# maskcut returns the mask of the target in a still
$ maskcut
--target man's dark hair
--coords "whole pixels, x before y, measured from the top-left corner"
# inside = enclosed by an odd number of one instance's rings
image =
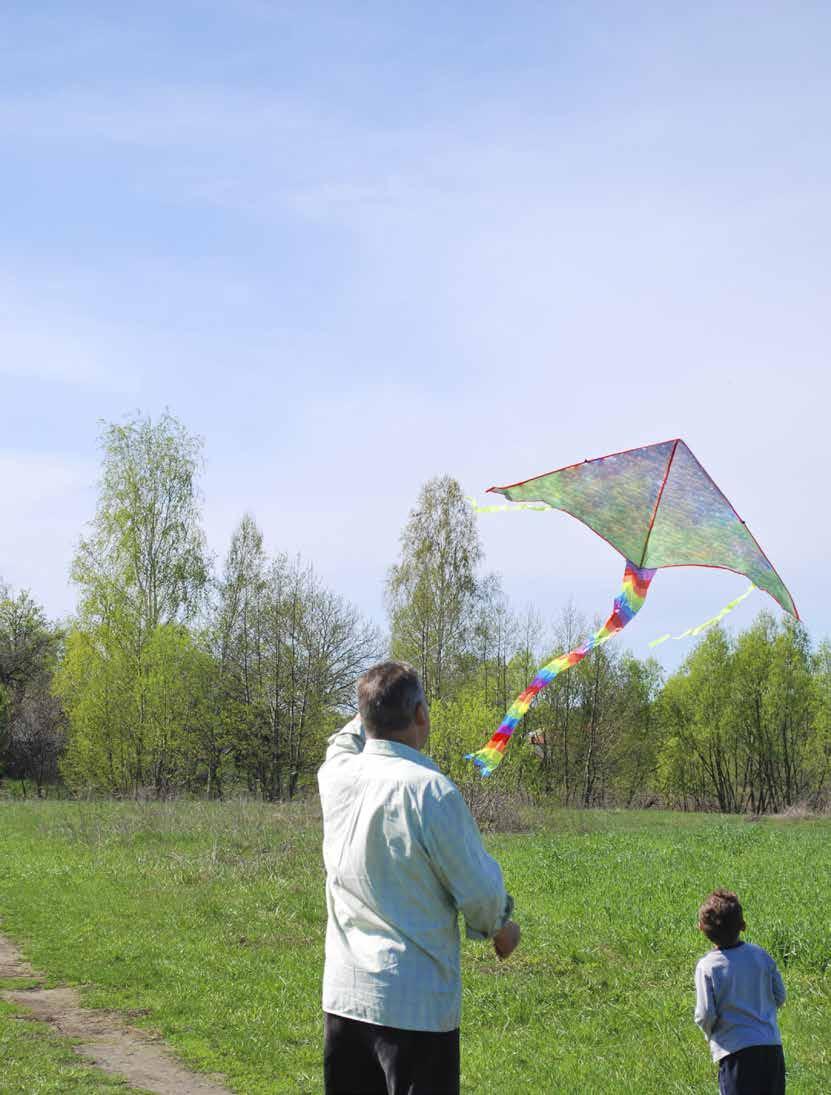
[[[387,661],[370,668],[359,680],[357,689],[359,711],[365,732],[369,737],[382,738],[406,730],[413,722],[418,704],[425,702],[423,688],[416,672],[410,665],[401,662]]]
[[[744,927],[744,921],[742,907],[736,894],[730,891],[721,889],[711,893],[706,899],[699,909],[699,925],[706,936],[719,947],[735,943]]]

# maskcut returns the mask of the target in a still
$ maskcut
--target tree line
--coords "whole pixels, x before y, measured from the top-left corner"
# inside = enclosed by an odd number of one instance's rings
[[[202,532],[199,488],[201,445],[171,414],[156,421],[140,417],[102,429],[102,469],[96,513],[72,563],[79,604],[73,618],[58,625],[29,595],[0,586],[0,775],[24,793],[44,794],[56,783],[76,792],[161,797],[185,792],[217,798],[238,791],[276,801],[291,798],[311,782],[329,733],[352,709],[356,677],[385,654],[414,663],[425,685],[432,715],[431,752],[464,788],[478,780],[462,757],[483,743],[515,696],[550,655],[576,646],[591,626],[568,604],[548,627],[532,607],[519,612],[509,603],[498,576],[483,572],[484,555],[474,515],[457,482],[448,475],[426,482],[401,533],[399,555],[386,577],[387,636],[320,580],[310,561],[267,550],[253,515],[242,514],[222,564],[214,566]],[[691,652],[684,665],[667,679],[656,661],[636,659],[617,643],[600,647],[548,687],[530,713],[496,778],[500,785],[571,806],[664,804],[687,809],[764,812],[826,803],[831,772],[831,646],[813,645],[802,626],[763,615],[737,639],[715,627]]]

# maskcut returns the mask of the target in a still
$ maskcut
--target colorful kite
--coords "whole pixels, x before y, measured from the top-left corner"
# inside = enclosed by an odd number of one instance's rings
[[[793,598],[745,524],[682,439],[675,439],[579,463],[508,486],[489,489],[528,509],[533,502],[571,514],[603,538],[626,559],[622,593],[615,599],[613,612],[604,625],[578,648],[547,663],[509,709],[501,725],[484,748],[469,756],[485,776],[491,774],[501,760],[513,732],[539,692],[557,676],[621,630],[641,608],[657,568],[691,565],[726,569],[748,577],[755,586],[769,593],[784,610],[799,619]],[[694,634],[713,624],[745,598],[743,594],[712,619],[688,632]]]

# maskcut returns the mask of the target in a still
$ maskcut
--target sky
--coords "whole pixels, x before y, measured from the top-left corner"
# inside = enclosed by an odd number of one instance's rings
[[[140,5],[41,2],[0,4],[0,578],[33,594],[55,618],[74,610],[69,562],[95,507],[101,423],[169,410],[204,441],[203,508],[207,542],[220,563],[242,513],[253,513],[272,552],[302,553],[329,585],[383,624],[383,583],[420,486],[434,474],[453,474],[471,495],[573,462],[677,436],[683,437],[741,514],[784,579],[815,639],[829,634],[828,426],[831,148],[828,138],[830,8],[823,3],[631,4],[593,2],[285,4],[263,0],[146,0]],[[486,560],[518,607],[533,604],[550,621],[570,599],[588,618],[607,613],[623,572],[619,555],[563,513],[481,517]],[[747,587],[736,574],[686,568],[660,572],[627,644],[641,656],[649,639],[702,621]],[[774,602],[757,592],[732,617],[739,629]],[[689,649],[674,642],[657,650],[670,669]]]

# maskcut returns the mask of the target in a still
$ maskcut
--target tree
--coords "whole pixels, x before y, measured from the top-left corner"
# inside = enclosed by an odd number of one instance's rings
[[[53,659],[59,635],[50,625],[43,610],[25,590],[14,597],[7,586],[0,582],[0,685],[10,692],[23,689],[28,683],[42,672],[45,665]]]
[[[257,756],[258,779],[268,798],[292,798],[302,776],[319,762],[321,737],[335,711],[351,703],[356,678],[377,658],[380,644],[376,628],[363,622],[353,607],[323,587],[311,567],[279,555],[271,564],[264,589],[258,625],[261,638],[255,662],[256,700],[267,721]]]
[[[427,748],[430,755],[442,769],[462,788],[482,779],[471,762],[465,760],[466,754],[476,751],[492,732],[500,717],[498,708],[485,702],[481,689],[476,686],[460,690],[451,700],[436,699],[430,707],[431,730]]]
[[[767,730],[766,779],[773,809],[779,810],[805,800],[810,794],[809,750],[812,732],[813,700],[811,681],[811,652],[809,638],[803,626],[789,618],[773,636],[763,707]]]
[[[80,611],[56,684],[68,708],[69,734],[66,771],[73,779],[90,781],[114,791],[135,794],[148,786],[163,794],[169,777],[169,759],[177,748],[168,735],[172,728],[160,733],[158,689],[174,685],[169,676],[160,675],[159,650],[175,633],[175,628],[192,620],[203,602],[208,570],[196,485],[201,444],[167,413],[156,422],[139,416],[122,425],[105,425],[102,435],[104,461],[97,508],[89,536],[81,542],[71,573],[80,590]]]
[[[449,475],[429,480],[421,489],[416,507],[411,513],[401,536],[401,560],[389,572],[386,589],[387,602],[391,625],[393,656],[411,662],[418,670],[428,699],[442,698],[451,691],[460,674],[464,657],[471,644],[473,618],[478,592],[477,569],[482,557],[482,550],[473,514],[458,482]]]
[[[102,432],[103,466],[98,503],[90,537],[82,540],[73,565],[73,577],[81,591],[81,612],[88,622],[118,615],[138,649],[157,625],[191,620],[202,603],[208,572],[196,484],[201,443],[167,412],[158,421],[137,417],[123,425],[109,424]]]
[[[570,672],[574,673],[577,687],[577,701],[580,713],[582,748],[582,763],[580,802],[583,808],[603,803],[608,782],[607,764],[611,746],[617,730],[618,674],[620,651],[604,645],[595,648]]]
[[[50,624],[43,610],[25,590],[16,596],[0,582],[0,770],[21,781],[23,787],[28,779],[35,783],[39,795],[43,794],[46,784],[57,778],[57,761],[63,747],[64,733],[63,713],[58,702],[51,694],[51,680],[61,638],[59,630]]]
[[[543,692],[538,706],[539,726],[535,739],[542,769],[544,789],[549,793],[558,788],[561,802],[565,805],[572,805],[575,799],[579,778],[577,762],[584,745],[581,721],[579,717],[578,678],[570,671],[558,676]],[[568,601],[562,610],[554,631],[554,646],[557,654],[574,649],[588,631],[588,624],[576,611],[572,601]]]
[[[52,693],[50,676],[43,674],[27,687],[16,706],[10,723],[9,774],[18,778],[24,786],[27,779],[34,782],[38,797],[43,797],[47,785],[57,782],[58,776],[58,765],[64,746],[65,716],[58,697]]]
[[[250,790],[259,791],[269,799],[292,798],[302,778],[319,763],[323,736],[339,710],[352,704],[355,679],[379,655],[381,644],[376,628],[364,622],[354,608],[320,583],[312,567],[281,554],[269,561],[265,553],[261,534],[251,516],[245,516],[232,537],[212,624],[213,647],[221,668],[221,705],[224,725],[235,725],[227,740]]]
[[[520,625],[510,606],[497,575],[489,575],[480,582],[472,621],[471,642],[465,673],[466,678],[477,676],[485,705],[492,704],[505,710],[511,701],[509,675],[509,666],[517,640],[517,633]]]
[[[755,813],[763,813],[777,796],[770,779],[773,775],[771,742],[766,711],[769,673],[776,630],[773,618],[763,613],[749,629],[737,637],[732,657],[733,668],[731,698],[726,718],[733,732],[734,747],[742,752],[743,758],[742,782],[747,789],[740,805],[746,805]]]
[[[266,576],[267,561],[261,532],[252,516],[246,513],[233,533],[221,578],[216,586],[217,596],[213,605],[206,637],[219,671],[215,694],[216,736],[211,743],[208,784],[217,794],[221,794],[220,766],[225,756],[235,756],[239,768],[248,772],[249,789],[254,790],[257,778],[253,772],[262,770],[256,759],[267,734],[265,709],[260,702],[256,670],[263,651],[263,606],[267,581]]]
[[[789,621],[781,625],[764,613],[732,643],[721,630],[715,627],[691,654],[680,671],[669,679],[658,702],[657,713],[665,737],[658,763],[664,790],[670,800],[703,807],[714,801],[722,811],[759,813],[778,810],[818,796],[826,777],[826,736],[821,723],[821,661],[812,655],[808,638],[802,626]]]
[[[678,674],[669,680],[665,692],[663,711],[666,721],[663,726],[666,754],[658,764],[670,781],[684,775],[686,792],[694,796],[694,806],[701,807],[714,797],[721,811],[735,811],[742,808],[744,786],[735,746],[735,732],[729,718],[733,665],[729,640],[722,628],[713,627],[686,660]],[[682,763],[686,756],[695,760],[692,769]],[[670,796],[675,789],[670,782],[663,788]]]
[[[103,623],[96,628],[74,627],[68,634],[63,657],[55,679],[55,687],[67,713],[69,724],[67,748],[61,768],[70,786],[98,788],[122,796],[137,794],[145,786],[146,766],[144,734],[137,698],[137,679],[134,661],[115,636],[106,635]]]
[[[169,624],[156,628],[147,650],[147,673],[144,679],[148,753],[153,759],[153,788],[157,797],[166,797],[184,788],[193,791],[204,790],[208,796],[222,798],[225,780],[235,775],[230,762],[241,726],[247,725],[245,718],[239,719],[239,706],[232,700],[227,703],[222,672],[205,636],[180,624]]]
[[[10,720],[10,700],[8,692],[6,688],[0,685],[0,776],[1,778],[7,763],[7,755],[10,742],[9,724]]]
[[[811,799],[818,808],[823,802],[823,798],[827,803],[827,787],[831,771],[831,642],[825,641],[818,648],[813,658],[812,671],[812,690],[813,708],[812,731],[808,745],[808,762],[811,779]]]
[[[655,715],[655,702],[663,681],[663,670],[653,658],[643,662],[625,652],[621,656],[619,670],[619,691],[616,703],[618,732],[612,745],[609,762],[610,780],[616,800],[627,807],[633,806],[638,798],[652,791],[660,743],[660,728]]]
[[[224,677],[239,696],[250,701],[251,692],[250,667],[259,643],[257,628],[260,607],[266,584],[266,561],[262,534],[251,515],[245,514],[233,534],[224,567],[223,575],[218,584],[218,601],[214,612],[213,633],[213,647]]]

